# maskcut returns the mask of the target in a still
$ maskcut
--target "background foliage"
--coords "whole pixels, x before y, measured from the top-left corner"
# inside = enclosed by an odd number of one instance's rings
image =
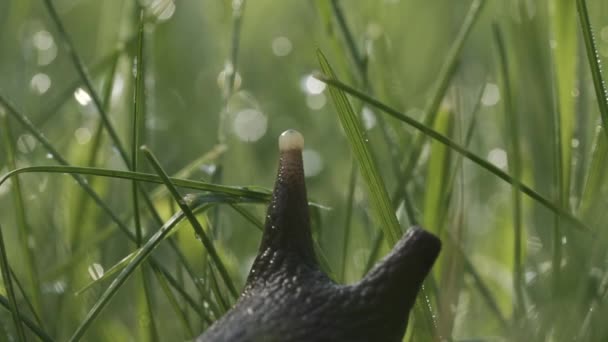
[[[0,254],[3,281],[0,287],[0,340],[164,341],[192,339],[228,308],[243,284],[258,245],[265,204],[276,173],[278,135],[287,128],[296,128],[306,136],[305,165],[317,250],[324,268],[339,282],[354,283],[393,244],[397,225],[388,210],[393,205],[401,232],[416,223],[441,236],[444,248],[412,316],[405,340],[492,341],[496,340],[599,341],[608,339],[608,266],[606,222],[608,185],[605,181],[608,142],[601,118],[608,119],[608,98],[600,70],[608,58],[608,2],[599,0],[427,1],[416,0],[202,1],[168,1],[8,0],[0,4],[0,175],[18,168],[37,167],[0,180]],[[362,131],[341,123],[337,116],[361,118]],[[340,97],[347,92],[354,112]]]

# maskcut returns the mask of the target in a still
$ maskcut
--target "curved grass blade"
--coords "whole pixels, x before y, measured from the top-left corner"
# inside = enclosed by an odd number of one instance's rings
[[[42,297],[39,278],[35,260],[35,255],[30,247],[28,243],[28,238],[31,234],[30,228],[27,222],[23,194],[19,177],[13,178],[13,203],[15,211],[16,222],[18,227],[18,236],[22,255],[25,265],[27,277],[28,288],[31,292],[34,316],[38,317],[42,312],[41,299]],[[15,147],[12,133],[9,121],[5,114],[0,114],[0,121],[4,129],[4,137],[7,167],[12,170],[17,169],[16,164]],[[38,325],[43,325],[39,321]]]
[[[130,169],[135,172],[138,170],[139,155],[138,149],[143,131],[143,124],[145,120],[145,86],[143,82],[144,76],[144,60],[143,56],[144,46],[144,10],[139,7],[138,38],[138,47],[134,62],[135,66],[135,75],[133,97],[133,110],[131,152],[131,162]],[[152,302],[150,284],[146,278],[146,268],[141,267],[139,275],[137,275],[138,281],[142,283],[143,293],[136,296],[137,317],[146,317],[146,320],[138,320],[138,327],[140,339],[158,341],[158,333],[156,328],[156,324],[152,310]],[[139,190],[137,181],[133,180],[131,183],[133,210],[133,214],[135,229],[136,246],[140,247],[142,243],[142,227],[139,202]]]
[[[373,106],[391,116],[411,126],[432,138],[438,140],[474,163],[498,177],[509,184],[513,184],[515,181],[512,176],[506,173],[487,161],[473,153],[459,144],[429,127],[375,99],[345,84],[334,78],[329,78],[322,75],[316,75],[315,77],[331,86],[331,88],[337,88]],[[520,190],[531,198],[536,201],[549,210],[572,223],[574,227],[589,232],[593,231],[585,224],[565,209],[555,205],[552,202],[521,182]]]
[[[20,318],[20,315],[16,297],[13,286],[12,282],[12,278],[9,270],[9,266],[7,258],[6,248],[4,242],[2,228],[0,225],[0,262],[1,270],[5,288],[9,299],[9,305],[11,313],[17,334],[18,340],[22,342],[26,342],[25,331],[24,333],[23,323]]]
[[[179,221],[177,216],[175,216],[165,223],[135,254],[131,260],[116,278],[104,292],[87,314],[84,320],[78,327],[72,336],[69,341],[76,341],[80,340],[97,316],[113,297],[124,283],[145,260],[152,252],[164,239],[172,230]]]
[[[21,313],[19,313],[19,318],[23,323],[33,333],[43,342],[53,342],[54,340],[46,333],[32,321]],[[0,306],[4,307],[6,310],[11,311],[11,305],[8,299],[1,295],[0,296]]]
[[[49,153],[55,160],[65,166],[54,166],[60,168],[70,168],[69,164],[65,158],[59,153],[39,130],[35,128],[29,119],[25,116],[18,112],[14,106],[10,102],[0,95],[0,104],[6,108],[8,113],[12,116],[29,132],[33,135],[36,139]],[[69,174],[75,179],[78,184],[109,217],[118,227],[131,241],[135,241],[135,236],[131,232],[127,226],[100,197],[80,174],[67,171],[65,172]],[[153,259],[151,263],[153,267],[157,267],[170,282],[181,294],[187,293],[182,289],[182,285],[172,279],[172,275]],[[13,170],[0,179],[0,185],[13,175],[21,173],[23,171]],[[26,172],[32,171],[40,168],[44,169],[45,167],[34,167]],[[145,201],[150,199],[146,196],[144,196]],[[46,168],[54,168],[51,166],[47,166]],[[128,177],[125,179],[132,179]],[[147,201],[148,204],[152,203]]]
[[[208,208],[222,203],[231,205],[233,207],[237,207],[236,203],[243,202],[242,200],[226,196],[220,196],[213,194],[205,194],[203,195],[190,197],[188,200],[189,206],[194,214],[200,213],[208,209]],[[76,297],[80,295],[91,287],[111,278],[115,274],[123,270],[141,249],[142,248],[138,248],[106,270],[103,275],[85,285],[75,292]],[[180,210],[171,217],[167,222],[172,222],[172,227],[180,223],[187,216]],[[162,239],[166,239],[174,235],[178,230],[174,229]]]
[[[589,65],[594,84],[595,91],[601,118],[607,138],[608,138],[608,90],[603,79],[601,67],[601,61],[594,35],[592,30],[587,7],[585,0],[576,0],[578,14],[585,45]]]
[[[394,212],[383,181],[378,172],[366,138],[365,134],[358,117],[357,117],[343,91],[335,87],[330,87],[330,93],[337,111],[340,121],[348,139],[351,148],[359,164],[360,168],[361,174],[368,188],[371,199],[370,201],[375,211],[380,227],[384,230],[384,234],[391,246],[395,244],[401,235],[400,227]],[[317,50],[317,54],[322,71],[333,79],[335,76],[326,58],[320,50]]]
[[[504,121],[509,135],[508,139],[509,153],[509,168],[513,175],[513,181],[512,186],[514,242],[513,247],[514,251],[513,266],[513,287],[515,295],[515,312],[520,313],[514,316],[520,316],[526,310],[525,306],[523,288],[524,284],[522,255],[523,251],[522,244],[523,236],[522,217],[521,180],[522,176],[520,139],[518,113],[513,109],[507,59],[506,50],[502,33],[496,23],[493,27],[494,38],[498,48],[499,65],[502,82],[502,94],[504,94]]]
[[[142,145],[141,150],[166,185],[181,209],[184,213],[193,227],[196,234],[200,237],[202,242],[213,261],[219,272],[221,277],[231,293],[235,298],[238,297],[238,293],[227,271],[212,242],[207,235],[191,210],[186,203],[183,197],[181,196],[169,177],[160,165],[160,164],[148,148]]]
[[[157,175],[147,173],[126,171],[87,167],[67,166],[32,166],[13,170],[0,177],[0,185],[15,175],[27,173],[60,173],[80,175],[92,175],[119,179],[136,180],[145,182],[162,184],[162,179]],[[184,179],[170,178],[171,182],[176,186],[196,190],[206,191],[239,197],[247,198],[253,201],[266,202],[271,198],[268,192],[254,191],[244,187],[228,186],[218,185],[199,181],[195,181]]]

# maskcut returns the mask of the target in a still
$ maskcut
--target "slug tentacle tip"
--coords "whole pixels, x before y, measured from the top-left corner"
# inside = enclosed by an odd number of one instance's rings
[[[304,139],[301,133],[297,131],[292,129],[288,129],[280,135],[279,140],[279,147],[280,151],[297,150],[302,150],[304,146]]]

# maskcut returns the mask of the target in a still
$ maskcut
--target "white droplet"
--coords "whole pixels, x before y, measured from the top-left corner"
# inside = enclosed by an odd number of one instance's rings
[[[88,105],[91,101],[91,98],[88,92],[81,88],[78,88],[74,93],[74,97],[80,105],[84,106]]]
[[[323,161],[321,155],[317,151],[310,149],[305,149],[302,154],[303,161],[304,165],[304,173],[305,177],[312,177],[318,175],[322,171],[324,166]]]
[[[238,137],[241,140],[248,142],[253,142],[258,140],[266,133],[267,127],[267,117],[261,112],[255,109],[244,109],[236,114],[233,126],[234,132]]]
[[[54,44],[53,36],[47,31],[45,30],[40,30],[33,35],[32,40],[35,47],[40,50],[47,50],[51,48]]]
[[[497,85],[493,83],[487,83],[484,88],[483,95],[482,93],[481,103],[485,106],[493,106],[497,104],[500,99],[500,94],[499,89]]]
[[[217,169],[217,165],[215,164],[205,164],[200,167],[200,168],[202,171],[209,175],[213,175]]]
[[[50,77],[46,74],[42,73],[36,73],[32,78],[30,82],[30,86],[37,94],[41,95],[47,92],[49,89],[51,85],[51,81]]]
[[[228,91],[228,87],[230,79],[235,71],[233,66],[231,62],[226,62],[223,70],[219,74],[217,80],[219,88],[226,93]],[[242,80],[240,75],[237,71],[234,78],[233,90],[237,90],[240,88]]]
[[[166,21],[170,19],[174,14],[176,9],[176,6],[174,1],[169,1],[168,4],[167,4],[160,8],[160,12],[156,14],[156,18],[157,17],[159,21]]]
[[[580,143],[578,139],[576,138],[572,138],[571,143],[571,147],[574,148],[578,148]]]
[[[496,148],[490,151],[487,158],[489,162],[493,164],[497,167],[501,169],[505,169],[507,166],[507,155],[504,149]]]
[[[104,268],[98,263],[94,263],[88,267],[88,272],[90,276],[93,280],[96,280],[100,278],[104,275]]]
[[[91,138],[91,133],[89,129],[85,127],[81,127],[77,129],[76,129],[74,133],[74,135],[78,143],[79,144],[83,145],[89,142]]]
[[[364,127],[366,130],[370,130],[375,127],[377,121],[375,113],[368,107],[364,106],[361,113]]]
[[[303,136],[300,132],[290,129],[283,132],[279,137],[279,148],[281,151],[294,150],[302,150],[304,146],[304,140]]]
[[[32,135],[28,134],[24,134],[20,135],[17,141],[17,149],[22,153],[26,154],[31,152],[35,149],[37,142],[35,138]]]
[[[325,105],[327,101],[326,100],[326,96],[322,93],[318,94],[307,94],[306,99],[306,103],[309,108],[313,110],[318,110],[322,109]]]
[[[275,38],[272,42],[272,50],[274,55],[276,56],[283,57],[289,55],[292,50],[292,46],[293,47],[291,42],[288,38],[283,36],[280,36]]]
[[[302,79],[301,85],[303,90],[309,94],[318,94],[322,93],[325,89],[327,85],[323,82],[317,79],[311,74],[306,76]]]

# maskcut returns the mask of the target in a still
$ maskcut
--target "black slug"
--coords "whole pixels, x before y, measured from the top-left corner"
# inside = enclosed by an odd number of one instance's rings
[[[234,307],[195,340],[201,342],[232,341],[240,342],[277,341],[401,341],[408,322],[408,316],[423,281],[430,270],[441,249],[441,241],[433,235],[419,228],[411,228],[394,247],[392,251],[369,272],[360,282],[350,285],[336,284],[320,270],[314,254],[310,227],[302,158],[303,138],[297,131],[288,130],[279,137],[280,158],[278,173],[259,251],[248,276],[244,290]]]

